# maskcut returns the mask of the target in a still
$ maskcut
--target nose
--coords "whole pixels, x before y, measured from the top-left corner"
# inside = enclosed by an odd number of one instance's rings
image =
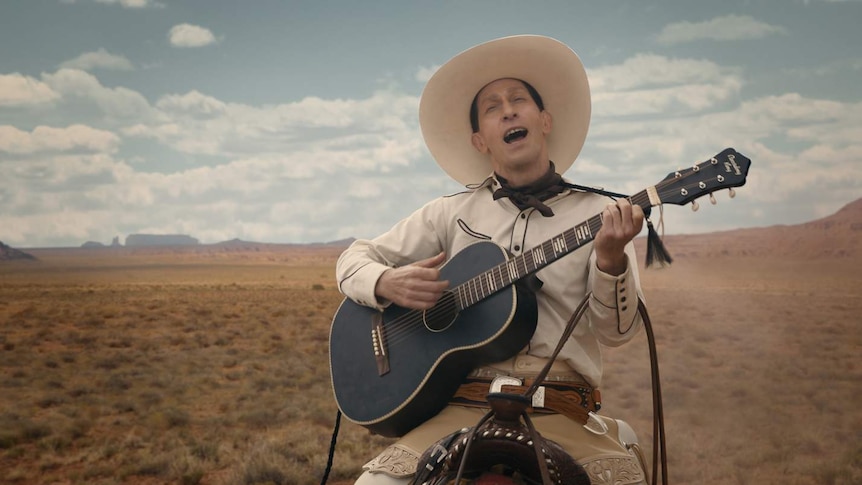
[[[517,118],[518,116],[515,104],[508,101],[504,101],[502,105],[502,109],[503,117],[507,120]]]

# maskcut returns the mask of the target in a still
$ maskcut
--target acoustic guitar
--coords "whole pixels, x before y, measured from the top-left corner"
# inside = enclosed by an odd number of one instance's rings
[[[528,276],[592,241],[602,225],[601,216],[596,215],[514,258],[493,242],[477,242],[459,252],[441,267],[441,277],[451,285],[433,308],[421,311],[391,305],[382,312],[344,298],[332,320],[329,342],[331,380],[336,402],[345,417],[377,434],[390,437],[401,436],[437,413],[446,405],[469,371],[481,365],[506,359],[514,355],[528,343],[536,327],[535,296],[522,286]],[[722,189],[744,186],[751,160],[729,147],[710,159],[687,169],[673,172],[657,184],[632,196],[629,201],[644,208],[665,204],[683,205]]]

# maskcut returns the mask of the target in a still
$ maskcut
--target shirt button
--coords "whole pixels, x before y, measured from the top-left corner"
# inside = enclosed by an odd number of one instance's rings
[[[521,219],[525,219],[526,218],[526,214],[525,213],[521,213],[520,216]]]
[[[520,246],[518,245],[514,245],[513,249],[514,251],[518,251],[520,250]]]

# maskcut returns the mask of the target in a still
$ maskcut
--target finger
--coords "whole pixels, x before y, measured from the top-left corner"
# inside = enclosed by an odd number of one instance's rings
[[[415,262],[412,265],[427,268],[433,268],[438,266],[445,261],[445,252],[441,252],[436,255],[430,258],[429,258]]]
[[[621,217],[619,207],[614,203],[608,204],[603,212],[603,224],[609,228],[609,230],[613,230],[619,225]]]
[[[410,288],[412,291],[430,293],[435,293],[440,294],[448,288],[449,281],[441,281],[436,279],[434,280],[415,280]]]
[[[638,232],[639,232],[645,218],[645,214],[643,208],[639,205],[634,205],[632,208],[632,216],[635,227],[638,228]]]
[[[622,199],[618,201],[616,205],[620,212],[622,222],[623,221],[630,220],[632,213],[632,206],[627,199]]]
[[[620,214],[621,228],[624,233],[629,233],[633,231],[634,226],[632,216],[632,207],[630,203],[625,199],[621,199],[617,204]]]

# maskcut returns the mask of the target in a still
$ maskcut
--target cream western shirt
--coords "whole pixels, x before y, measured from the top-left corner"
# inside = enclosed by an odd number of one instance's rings
[[[493,241],[517,256],[600,213],[611,200],[603,196],[568,190],[544,202],[555,212],[553,217],[544,217],[532,207],[522,211],[506,198],[494,200],[492,194],[500,183],[490,176],[481,186],[471,190],[435,199],[398,223],[387,232],[371,240],[356,240],[339,258],[335,269],[340,291],[359,304],[382,309],[386,304],[374,295],[375,283],[385,270],[431,257],[442,251],[450,258],[469,245],[481,241]],[[634,248],[631,243],[625,248],[628,261],[626,272],[616,277],[598,270],[592,241],[535,273],[543,284],[537,294],[538,316],[537,329],[524,352],[539,357],[550,357],[570,316],[588,292],[592,292],[589,309],[558,356],[596,387],[601,385],[602,363],[600,344],[617,347],[634,337],[642,325],[637,309],[637,298],[641,294]]]

